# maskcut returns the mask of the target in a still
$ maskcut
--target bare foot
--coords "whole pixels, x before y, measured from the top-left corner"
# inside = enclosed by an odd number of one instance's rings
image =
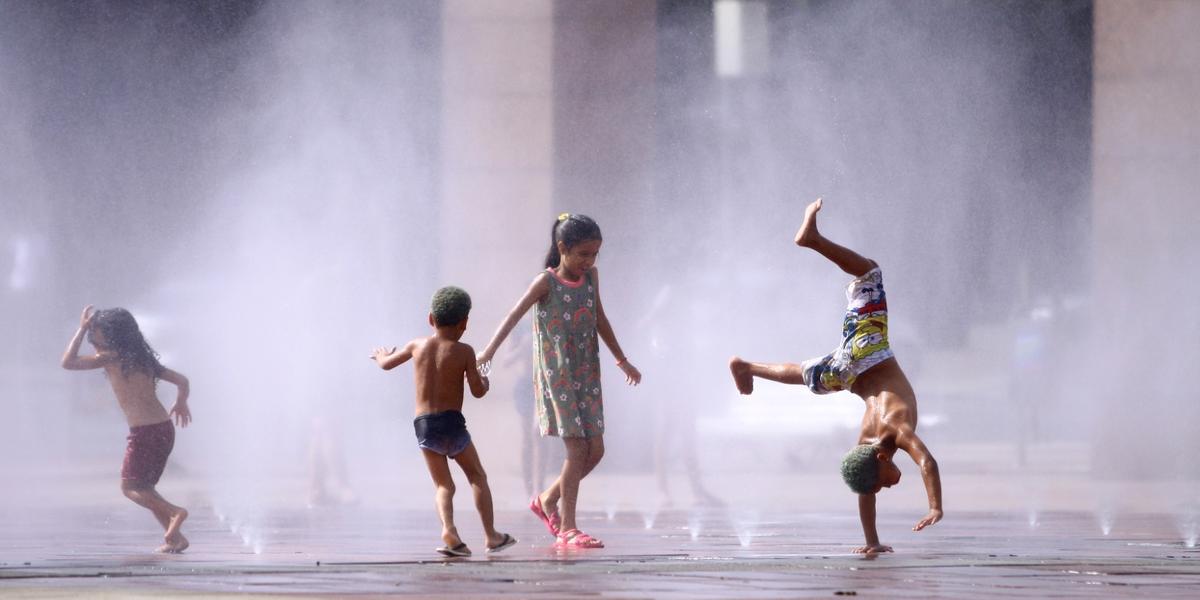
[[[820,237],[816,224],[816,213],[822,208],[822,199],[820,197],[806,207],[804,219],[800,228],[797,232],[795,238],[795,242],[798,246],[807,247],[812,247]]]
[[[180,507],[177,511],[173,512],[170,517],[167,527],[164,534],[164,538],[168,545],[177,539],[182,538],[180,531],[182,524],[188,517],[188,511]]]
[[[177,533],[174,539],[168,540],[156,550],[156,552],[163,553],[169,553],[176,554],[181,553],[188,548],[190,544],[186,537],[179,533]]]
[[[729,366],[737,388],[740,393],[747,396],[753,392],[753,377],[750,371],[750,364],[736,356],[730,359]]]
[[[559,523],[563,523],[563,517],[558,514],[558,502],[557,498],[553,503],[546,503],[546,499],[541,497],[541,494],[538,494],[538,502],[541,503],[541,510],[546,512],[546,516],[551,518],[549,519],[557,528]]]

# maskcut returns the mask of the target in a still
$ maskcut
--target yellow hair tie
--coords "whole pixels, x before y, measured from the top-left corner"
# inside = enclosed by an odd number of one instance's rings
[[[570,213],[568,213],[564,212],[559,215],[557,220],[560,222],[567,220],[570,216]]]

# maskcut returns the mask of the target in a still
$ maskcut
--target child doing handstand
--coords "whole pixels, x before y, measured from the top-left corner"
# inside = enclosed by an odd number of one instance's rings
[[[164,543],[157,552],[179,553],[188,548],[189,542],[181,532],[181,526],[188,516],[188,511],[165,500],[155,489],[174,445],[175,433],[172,416],[180,427],[185,427],[192,421],[188,405],[189,383],[185,376],[162,365],[142,335],[134,318],[126,309],[118,308],[94,311],[91,305],[84,308],[79,326],[62,357],[62,367],[71,370],[85,370],[103,368],[130,428],[121,477],[121,488],[126,497],[151,511],[164,530]],[[177,386],[177,399],[168,413],[156,396],[156,383],[160,378]],[[79,350],[85,334],[96,349],[96,355],[79,356]]]
[[[494,527],[493,503],[485,472],[467,429],[462,410],[465,379],[474,397],[481,399],[489,390],[489,381],[476,370],[474,349],[459,340],[465,331],[471,306],[471,299],[464,290],[452,286],[439,289],[433,297],[429,323],[435,330],[432,336],[412,340],[401,349],[376,348],[371,356],[382,369],[389,370],[412,359],[414,364],[416,392],[414,430],[436,488],[435,501],[443,527],[442,538],[446,545],[435,550],[444,556],[465,557],[472,553],[460,537],[454,524],[452,503],[455,487],[446,457],[454,459],[463,471],[472,487],[476,506],[483,524],[487,553],[499,552],[518,542],[510,534],[497,532]]]
[[[597,466],[604,452],[603,436],[604,430],[598,339],[602,339],[616,358],[616,364],[624,373],[628,384],[637,385],[642,375],[624,356],[600,301],[598,270],[594,264],[602,243],[599,226],[588,216],[563,213],[552,226],[551,245],[545,263],[545,270],[539,273],[500,326],[478,360],[479,365],[488,365],[505,338],[526,312],[536,305],[533,318],[535,403],[541,435],[560,436],[565,444],[566,457],[559,477],[545,490],[530,500],[530,509],[547,527],[560,546],[578,548],[601,548],[603,543],[576,528],[576,507],[580,481]]]
[[[898,448],[907,452],[920,469],[928,497],[929,511],[912,529],[917,532],[941,520],[943,515],[940,477],[937,463],[915,431],[918,421],[915,393],[895,358],[887,339],[887,307],[880,269],[875,262],[825,238],[817,230],[816,215],[823,204],[820,197],[806,208],[804,220],[795,238],[796,244],[816,251],[855,278],[847,288],[848,306],[844,320],[842,344],[829,355],[796,364],[751,363],[734,356],[729,364],[737,388],[741,394],[752,394],[754,377],[790,384],[804,384],[817,395],[848,390],[865,400],[866,409],[857,445],[844,458],[841,469],[844,480],[859,497],[859,509],[866,545],[855,549],[857,553],[873,554],[892,551],[891,547],[880,544],[876,528],[876,494],[884,487],[891,487],[900,481],[900,471],[892,460]]]

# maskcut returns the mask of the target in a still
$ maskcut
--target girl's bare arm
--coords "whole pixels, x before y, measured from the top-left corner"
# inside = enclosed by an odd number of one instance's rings
[[[171,369],[164,367],[158,378],[173,384],[177,387],[177,398],[169,413],[175,420],[177,425],[181,427],[185,427],[190,424],[192,418],[189,406],[187,402],[190,395],[190,383],[187,377],[180,373]]]
[[[637,385],[641,380],[641,373],[627,359],[620,347],[610,323],[603,309],[600,292],[598,269],[594,266],[591,273],[593,285],[595,286],[597,325],[597,332],[610,350],[617,362],[618,367],[625,373],[628,384]]]
[[[79,352],[83,339],[91,327],[95,316],[92,305],[88,305],[83,310],[79,327],[70,341],[61,359],[61,367],[70,370],[84,370],[100,368],[110,361],[111,357],[105,353],[79,357]]]
[[[491,361],[499,347],[508,335],[529,309],[537,302],[547,295],[549,291],[548,273],[542,273],[535,277],[529,287],[497,329],[491,340],[477,359],[477,364],[481,365]]]

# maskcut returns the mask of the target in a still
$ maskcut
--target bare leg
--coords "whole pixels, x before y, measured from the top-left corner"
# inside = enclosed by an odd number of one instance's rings
[[[164,529],[164,544],[157,549],[158,552],[171,553],[179,553],[186,549],[190,544],[181,532],[181,526],[188,516],[187,510],[181,507],[173,505],[156,492],[153,486],[144,485],[131,481],[122,481],[122,490],[125,496],[139,505],[149,509]]]
[[[532,495],[539,486],[538,478],[535,474],[539,465],[536,463],[535,448],[535,435],[534,425],[526,418],[522,428],[521,457],[521,468],[526,496]]]
[[[745,396],[753,392],[753,377],[757,377],[786,384],[799,385],[806,384],[803,373],[803,366],[792,363],[753,363],[745,361],[735,356],[730,359],[730,369],[739,392]]]
[[[816,223],[816,215],[822,206],[822,199],[819,198],[806,207],[804,220],[795,237],[795,242],[798,246],[811,248],[833,262],[846,273],[856,277],[861,276],[877,266],[874,261],[864,257],[853,251],[826,238],[818,231]]]
[[[560,477],[540,496],[544,511],[548,505],[552,510],[561,501],[561,531],[577,528],[575,516],[579,482],[597,466],[604,454],[604,445],[602,436],[591,438],[563,438],[567,454]]]
[[[489,549],[498,546],[506,540],[505,535],[496,531],[494,527],[494,516],[492,496],[488,485],[487,476],[481,464],[476,448],[472,441],[461,453],[456,456],[455,460],[463,470],[472,488],[476,507],[481,519],[486,538],[485,545]]]
[[[452,501],[455,490],[455,486],[451,475],[446,457],[426,449],[422,449],[431,476],[435,485],[435,502],[443,528],[442,533],[442,540],[448,548],[455,548],[462,543],[453,520],[453,508]]]

